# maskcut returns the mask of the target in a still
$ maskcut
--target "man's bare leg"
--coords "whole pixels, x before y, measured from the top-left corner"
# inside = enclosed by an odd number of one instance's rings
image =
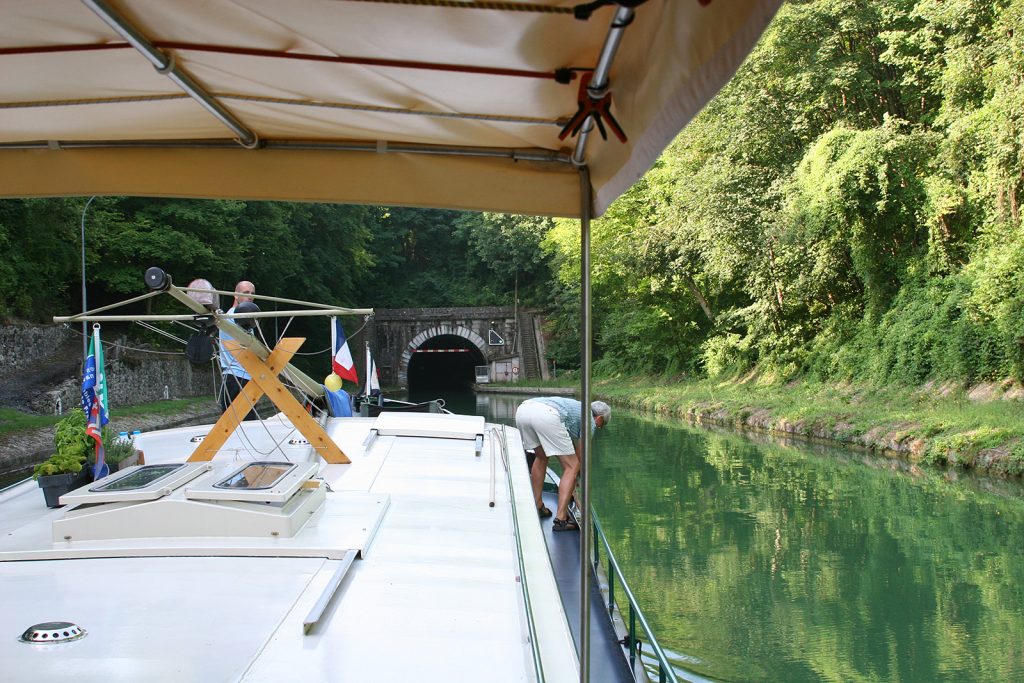
[[[544,481],[547,469],[548,457],[545,453],[542,446],[538,446],[534,449],[535,455],[530,474],[531,476],[531,482],[536,506],[539,510],[543,504],[542,494]]]
[[[558,498],[558,505],[555,517],[561,520],[566,520],[568,516],[568,507],[574,491],[580,468],[580,462],[578,457],[575,455],[562,455],[558,456],[563,469],[559,485]]]

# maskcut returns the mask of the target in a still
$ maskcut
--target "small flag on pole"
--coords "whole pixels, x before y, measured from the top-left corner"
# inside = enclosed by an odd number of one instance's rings
[[[370,355],[369,349],[367,349],[367,355],[370,360],[370,369],[368,374],[367,391],[367,396],[375,397],[380,395],[381,391],[375,362]]]
[[[340,322],[332,317],[332,325],[331,329],[333,354],[332,359],[332,371],[342,379],[346,379],[358,385],[359,381],[358,376],[345,334]]]
[[[94,327],[83,372],[82,395],[82,405],[87,421],[86,434],[95,440],[95,456],[94,479],[99,479],[109,474],[109,467],[105,462],[105,452],[101,434],[102,427],[109,423],[105,374],[103,364],[103,352],[99,334],[99,324]]]

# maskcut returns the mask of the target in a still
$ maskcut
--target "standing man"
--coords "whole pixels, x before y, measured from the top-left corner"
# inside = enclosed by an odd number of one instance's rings
[[[536,455],[531,470],[531,481],[539,516],[546,517],[553,513],[543,505],[542,490],[549,456],[557,456],[563,469],[558,492],[558,502],[552,527],[554,531],[570,531],[579,529],[577,522],[569,517],[568,508],[580,469],[580,448],[582,405],[578,400],[562,397],[539,397],[523,401],[516,411],[516,426],[521,432],[524,449],[534,449]],[[604,428],[610,417],[610,407],[604,401],[593,401],[591,405],[590,428],[592,435],[597,428]]]
[[[220,395],[220,403],[222,411],[226,411],[251,377],[232,354],[224,348],[223,342],[233,338],[222,331],[219,333],[220,343],[220,363],[222,371],[224,390]],[[235,313],[240,304],[248,304],[242,308],[259,309],[253,302],[253,296],[256,290],[254,284],[248,281],[240,281],[235,286],[233,303],[227,314]],[[259,419],[253,408],[243,419],[248,420]],[[244,325],[239,321],[240,326],[248,327]]]

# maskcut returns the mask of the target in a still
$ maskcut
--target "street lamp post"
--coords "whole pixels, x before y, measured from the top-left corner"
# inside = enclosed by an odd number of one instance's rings
[[[83,209],[81,217],[81,287],[82,309],[83,315],[87,310],[86,277],[85,225],[86,212],[90,205],[96,198],[95,194],[89,198]],[[83,364],[87,358],[88,352],[88,335],[87,322],[83,320],[82,325],[83,351]]]

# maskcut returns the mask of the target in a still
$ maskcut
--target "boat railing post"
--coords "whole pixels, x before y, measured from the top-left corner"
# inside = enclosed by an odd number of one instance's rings
[[[613,615],[616,608],[615,593],[615,581],[614,572],[609,570],[607,573],[608,577],[608,611],[610,616]]]
[[[636,613],[634,605],[630,601],[629,606],[629,625],[628,632],[630,655],[629,659],[631,671],[635,671],[637,647],[638,644],[636,636]]]
[[[489,507],[495,507],[496,501],[496,440],[496,436],[493,429],[489,431],[489,437],[491,441],[490,446],[490,474]]]
[[[592,437],[590,426],[593,418],[591,409],[592,331],[591,308],[591,216],[593,199],[589,169],[584,164],[580,169],[581,218],[580,223],[581,245],[581,407],[580,452],[581,511],[580,530],[580,603],[579,608],[580,628],[579,651],[580,683],[590,683],[590,606],[591,570],[589,562],[591,543],[591,523],[590,472]]]

